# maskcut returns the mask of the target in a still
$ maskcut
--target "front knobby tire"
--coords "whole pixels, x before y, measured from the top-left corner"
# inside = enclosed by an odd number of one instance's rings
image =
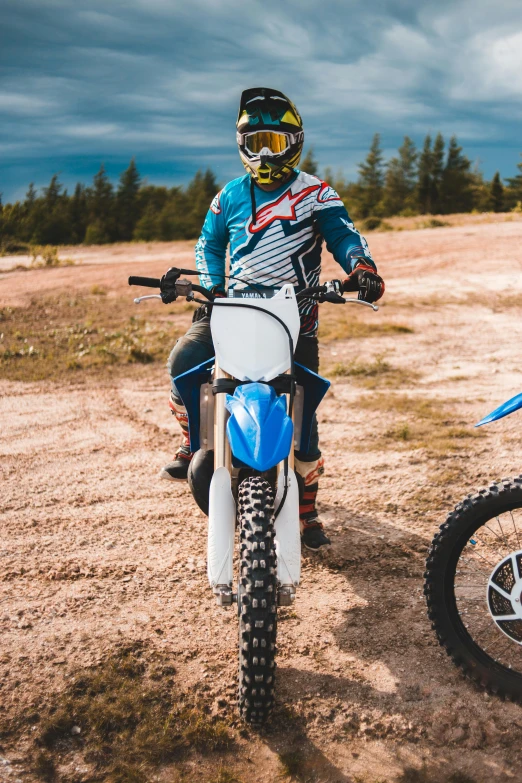
[[[238,695],[240,716],[248,723],[261,724],[266,720],[273,705],[277,623],[277,598],[276,559],[274,535],[274,494],[271,485],[261,477],[248,477],[240,485],[238,491],[238,516],[240,527],[240,576],[238,590],[239,634],[239,691]]]
[[[439,641],[453,661],[467,676],[481,687],[503,698],[522,702],[522,648],[513,637],[516,633],[522,641],[522,624],[516,620],[511,640],[499,630],[487,606],[488,585],[496,562],[502,562],[503,549],[508,554],[522,550],[522,475],[513,479],[504,479],[466,498],[450,513],[434,538],[427,558],[424,590],[428,608],[428,614]],[[462,609],[467,600],[470,608]]]

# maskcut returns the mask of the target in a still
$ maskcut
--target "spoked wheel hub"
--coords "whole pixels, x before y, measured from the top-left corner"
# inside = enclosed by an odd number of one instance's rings
[[[522,645],[522,550],[511,553],[500,561],[494,568],[488,581],[487,594],[487,601],[490,614],[497,626],[505,635],[518,644]]]

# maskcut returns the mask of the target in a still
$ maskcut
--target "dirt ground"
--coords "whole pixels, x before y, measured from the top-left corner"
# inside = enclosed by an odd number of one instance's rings
[[[163,365],[173,340],[189,323],[190,313],[181,305],[141,304],[138,314],[167,323],[163,349],[146,362],[84,366],[81,360],[61,375],[21,381],[13,353],[0,383],[2,500],[0,512],[0,781],[197,781],[229,783],[285,780],[354,783],[474,783],[522,781],[522,708],[484,694],[462,677],[438,645],[428,621],[422,592],[425,551],[438,525],[460,497],[494,479],[519,473],[520,415],[516,414],[477,432],[472,425],[501,402],[522,390],[522,219],[369,235],[370,246],[388,288],[379,313],[323,305],[322,373],[335,381],[318,415],[326,469],[318,504],[333,545],[326,554],[303,556],[303,579],[294,608],[280,611],[276,707],[271,724],[260,732],[244,727],[237,720],[235,698],[237,620],[234,611],[217,608],[205,580],[206,521],[184,486],[157,480],[158,470],[172,455],[178,440],[167,406],[168,379]],[[54,301],[102,290],[107,313],[124,302],[130,314],[136,290],[126,287],[127,274],[160,275],[170,265],[193,266],[190,242],[76,249],[76,266],[0,273],[1,341],[10,340],[11,318]],[[177,752],[147,756],[136,744],[143,715],[149,715],[149,746],[166,731],[165,704],[170,698],[177,717]],[[109,710],[136,687],[144,688],[134,725],[100,727],[92,713]],[[80,689],[81,678],[104,675],[119,657],[139,662],[114,684]],[[325,252],[322,279],[337,277],[340,270]],[[12,269],[17,260],[3,258],[2,269]]]

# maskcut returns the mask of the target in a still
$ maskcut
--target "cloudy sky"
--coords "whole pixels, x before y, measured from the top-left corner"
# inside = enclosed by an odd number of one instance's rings
[[[199,167],[211,166],[222,183],[242,173],[235,143],[235,121],[241,89],[258,85],[281,89],[294,100],[305,120],[305,148],[312,144],[319,162],[353,177],[375,131],[380,132],[385,153],[390,156],[407,133],[419,143],[427,132],[456,133],[468,154],[490,177],[497,168],[505,177],[514,175],[522,148],[522,0],[366,0],[87,0],[1,0],[0,9],[0,187],[4,201],[22,197],[30,180],[41,188],[56,171],[67,186],[90,180],[103,160],[111,176],[116,177],[134,154],[141,173],[154,183],[175,184],[187,181]]]

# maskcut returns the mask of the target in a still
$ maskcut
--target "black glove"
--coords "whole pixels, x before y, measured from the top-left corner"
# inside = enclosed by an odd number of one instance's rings
[[[210,318],[212,308],[210,304],[204,304],[199,307],[195,310],[193,314],[192,323],[195,323],[206,318]],[[222,298],[226,296],[226,295],[222,287],[218,285],[214,285],[210,290],[214,297],[215,298]]]
[[[160,283],[160,288],[162,303],[167,304],[171,303],[176,300],[178,295],[176,291],[175,285],[180,276],[180,269],[173,267],[168,270],[166,274],[162,276]]]
[[[385,285],[383,279],[378,275],[376,270],[366,258],[358,258],[355,261],[352,273],[343,282],[343,292],[358,291],[358,298],[368,302],[374,302],[380,299],[384,293],[385,289]]]

